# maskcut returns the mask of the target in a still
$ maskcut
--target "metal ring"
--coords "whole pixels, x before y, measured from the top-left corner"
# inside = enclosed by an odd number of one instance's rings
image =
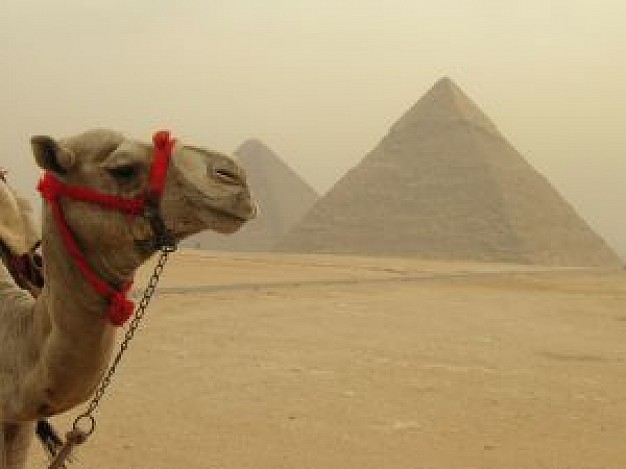
[[[73,427],[72,427],[74,431],[83,433],[86,436],[90,436],[95,430],[96,425],[96,421],[94,416],[89,414],[82,414],[75,419],[73,423]],[[81,422],[85,424],[85,428],[81,428]]]

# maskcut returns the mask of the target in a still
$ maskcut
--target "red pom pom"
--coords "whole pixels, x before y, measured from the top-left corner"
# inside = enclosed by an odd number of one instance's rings
[[[161,149],[165,149],[171,141],[170,132],[166,130],[162,130],[154,133],[153,136],[153,142],[156,148]]]
[[[132,315],[134,310],[134,303],[126,298],[126,291],[122,291],[115,294],[111,297],[111,303],[107,312],[107,316],[112,325],[119,327],[123,325]]]

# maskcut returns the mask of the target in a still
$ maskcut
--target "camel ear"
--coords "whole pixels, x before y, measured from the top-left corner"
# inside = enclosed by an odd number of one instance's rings
[[[33,136],[31,139],[31,146],[37,163],[42,169],[52,171],[59,174],[65,174],[74,166],[75,162],[74,154],[67,148],[61,145],[51,137],[47,136]]]

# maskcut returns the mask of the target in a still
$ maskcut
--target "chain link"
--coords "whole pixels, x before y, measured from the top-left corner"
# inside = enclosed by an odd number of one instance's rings
[[[86,411],[77,416],[73,423],[73,430],[82,430],[84,434],[88,437],[95,431],[96,425],[96,421],[94,415],[114,376],[120,363],[142,320],[146,312],[147,307],[155,293],[160,278],[162,274],[170,253],[174,251],[176,247],[170,246],[164,246],[161,251],[159,258],[142,296],[141,300],[120,344],[119,349],[88,405]],[[82,422],[84,425],[87,421],[87,428],[80,428]]]

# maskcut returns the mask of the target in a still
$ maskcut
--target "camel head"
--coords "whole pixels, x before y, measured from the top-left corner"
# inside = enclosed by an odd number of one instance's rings
[[[223,154],[198,147],[175,143],[160,203],[161,216],[170,234],[178,241],[201,231],[210,230],[226,234],[234,232],[255,215],[256,209],[249,192],[244,171],[231,159]],[[91,130],[75,136],[58,140],[48,136],[34,136],[31,141],[36,162],[43,169],[52,173],[62,183],[120,197],[131,199],[147,192],[154,155],[153,144],[130,139],[118,132],[109,130]],[[107,278],[114,280],[128,277],[155,249],[146,248],[154,234],[150,224],[143,216],[132,216],[91,203],[61,197],[60,202],[67,224],[94,268]],[[44,217],[44,239],[48,232],[55,229],[51,216],[47,212]]]

